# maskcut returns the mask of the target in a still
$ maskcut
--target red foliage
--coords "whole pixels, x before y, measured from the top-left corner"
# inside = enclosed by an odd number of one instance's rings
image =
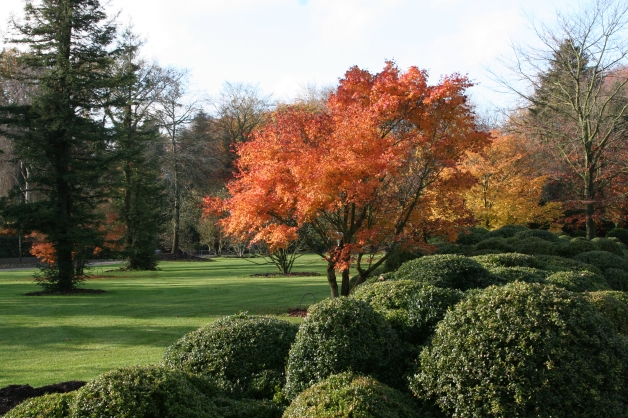
[[[479,150],[489,143],[489,135],[476,129],[474,115],[467,105],[464,92],[470,85],[468,78],[457,75],[443,78],[436,86],[428,86],[426,72],[413,67],[404,73],[389,61],[382,72],[373,74],[355,67],[349,70],[328,102],[326,111],[319,113],[297,106],[279,109],[262,129],[255,133],[252,140],[239,146],[238,175],[228,186],[230,196],[220,208],[229,212],[223,223],[228,232],[236,236],[253,236],[253,241],[265,241],[272,250],[285,247],[297,237],[299,227],[309,225],[328,246],[327,262],[346,276],[354,261],[362,277],[375,267],[364,268],[362,256],[371,256],[392,245],[425,246],[426,236],[436,234],[454,236],[461,225],[470,223],[471,219],[460,193],[474,183],[473,177],[459,168],[458,163],[465,150]],[[207,211],[216,210],[216,201],[207,200]]]

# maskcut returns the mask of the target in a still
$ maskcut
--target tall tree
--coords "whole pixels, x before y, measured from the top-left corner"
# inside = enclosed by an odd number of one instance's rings
[[[514,58],[509,64],[510,74],[516,77],[497,77],[503,84],[523,98],[530,112],[517,120],[523,132],[541,141],[552,156],[565,170],[564,181],[569,182],[572,190],[571,208],[583,211],[588,239],[596,236],[595,218],[604,207],[613,183],[623,174],[622,161],[628,149],[625,139],[628,132],[628,98],[625,93],[628,79],[619,69],[628,62],[628,47],[626,35],[628,27],[628,2],[617,0],[594,0],[583,8],[570,14],[558,14],[556,25],[541,25],[537,30],[542,48],[516,48]]]
[[[426,247],[426,238],[433,234],[456,235],[459,228],[472,220],[459,193],[473,184],[473,177],[460,170],[456,164],[467,150],[479,150],[488,143],[488,133],[477,131],[473,114],[463,93],[470,84],[466,78],[456,75],[444,78],[438,85],[428,86],[426,73],[414,67],[403,73],[392,63],[388,63],[382,72],[373,74],[355,67],[348,71],[335,92],[329,99],[325,111],[317,112],[306,106],[280,108],[253,138],[239,147],[238,176],[228,186],[230,196],[223,206],[229,214],[224,223],[230,233],[266,243],[272,250],[285,249],[297,239],[299,229],[309,230],[324,247],[321,254],[328,261],[327,276],[332,296],[349,295],[350,266],[354,265],[358,272],[358,284],[385,260],[389,252],[380,257],[383,250],[394,250],[397,246]],[[342,282],[339,290],[335,270],[341,271]]]
[[[19,76],[38,87],[36,95],[28,105],[2,107],[0,123],[9,127],[2,132],[12,140],[16,155],[31,167],[31,188],[41,193],[44,198],[26,205],[19,204],[4,208],[4,215],[14,218],[25,231],[41,231],[53,245],[58,259],[48,277],[48,284],[55,290],[68,291],[73,289],[81,273],[85,251],[100,240],[94,208],[102,197],[101,180],[111,162],[108,146],[112,135],[102,122],[103,96],[111,86],[113,80],[110,69],[113,61],[111,47],[116,32],[115,25],[107,17],[98,0],[42,0],[38,3],[26,2],[24,23],[13,23],[14,36],[10,41],[17,45],[28,45],[28,50],[20,58],[22,70]]]
[[[166,72],[159,67],[140,58],[139,51],[142,43],[129,27],[122,34],[119,44],[120,53],[117,57],[114,70],[119,79],[118,85],[112,91],[114,105],[106,107],[106,114],[115,131],[115,148],[119,158],[118,175],[114,198],[118,221],[125,225],[121,243],[128,269],[137,270],[153,270],[157,263],[155,252],[164,221],[165,197],[164,188],[160,179],[160,170],[157,150],[161,144],[158,127],[155,118],[156,104],[171,80]]]
[[[194,100],[188,100],[186,88],[186,72],[172,72],[168,83],[160,98],[159,107],[156,114],[161,128],[164,132],[165,148],[164,163],[165,179],[168,185],[172,212],[172,227],[171,254],[177,254],[180,250],[181,214],[185,191],[185,180],[183,174],[186,156],[195,154],[192,149],[196,144],[182,141],[186,128],[194,118],[198,110],[198,103]]]

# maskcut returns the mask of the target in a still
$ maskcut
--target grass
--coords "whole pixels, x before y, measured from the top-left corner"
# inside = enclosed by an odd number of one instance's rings
[[[245,311],[254,314],[266,314],[286,317],[287,308],[298,306],[305,293],[313,293],[317,302],[329,296],[329,289],[324,275],[325,267],[318,257],[308,255],[298,259],[293,270],[316,272],[322,276],[279,278],[252,277],[251,274],[277,271],[274,266],[259,266],[241,259],[219,258],[212,262],[161,262],[156,272],[126,272],[115,270],[119,265],[100,267],[91,271],[98,277],[86,281],[83,287],[106,290],[105,294],[87,294],[76,296],[24,296],[25,293],[39,290],[32,280],[33,270],[0,272],[0,387],[12,384],[29,384],[33,387],[70,380],[88,380],[106,371],[123,366],[154,363],[159,361],[165,349],[183,335],[223,316]],[[304,305],[312,303],[314,297],[307,295],[303,300]]]

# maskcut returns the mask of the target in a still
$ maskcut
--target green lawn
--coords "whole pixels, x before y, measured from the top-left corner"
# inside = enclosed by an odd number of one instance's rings
[[[103,266],[91,271],[99,277],[85,281],[84,288],[104,289],[108,293],[73,296],[24,296],[24,293],[40,290],[32,280],[33,271],[0,271],[0,388],[10,384],[27,384],[37,386],[69,380],[87,380],[116,367],[158,362],[166,347],[185,334],[222,316],[244,311],[254,314],[284,315],[289,307],[297,307],[304,293],[313,293],[318,301],[329,296],[329,289],[324,275],[325,267],[318,257],[309,255],[298,259],[293,270],[317,272],[322,275],[313,277],[269,278],[250,277],[253,273],[277,271],[274,266],[259,266],[243,260],[219,258],[212,262],[162,262],[155,272],[132,272],[110,271],[120,266]],[[303,299],[304,304],[312,303],[312,295]]]

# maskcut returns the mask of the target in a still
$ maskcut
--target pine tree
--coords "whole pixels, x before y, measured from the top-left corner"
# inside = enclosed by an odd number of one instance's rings
[[[13,219],[25,231],[38,231],[45,234],[56,251],[56,264],[46,273],[47,281],[43,284],[54,291],[71,291],[76,285],[82,273],[85,257],[102,239],[97,227],[99,220],[94,209],[104,196],[102,181],[112,161],[110,146],[112,133],[103,123],[102,112],[108,92],[115,80],[110,71],[114,56],[110,46],[116,34],[116,27],[107,17],[98,0],[42,0],[36,4],[30,1],[26,2],[24,23],[13,23],[14,37],[9,42],[29,47],[20,59],[24,69],[18,76],[37,86],[37,94],[29,105],[1,107],[0,123],[8,127],[3,133],[13,141],[16,155],[32,168],[31,186],[42,198],[35,202],[4,207],[4,215]]]

